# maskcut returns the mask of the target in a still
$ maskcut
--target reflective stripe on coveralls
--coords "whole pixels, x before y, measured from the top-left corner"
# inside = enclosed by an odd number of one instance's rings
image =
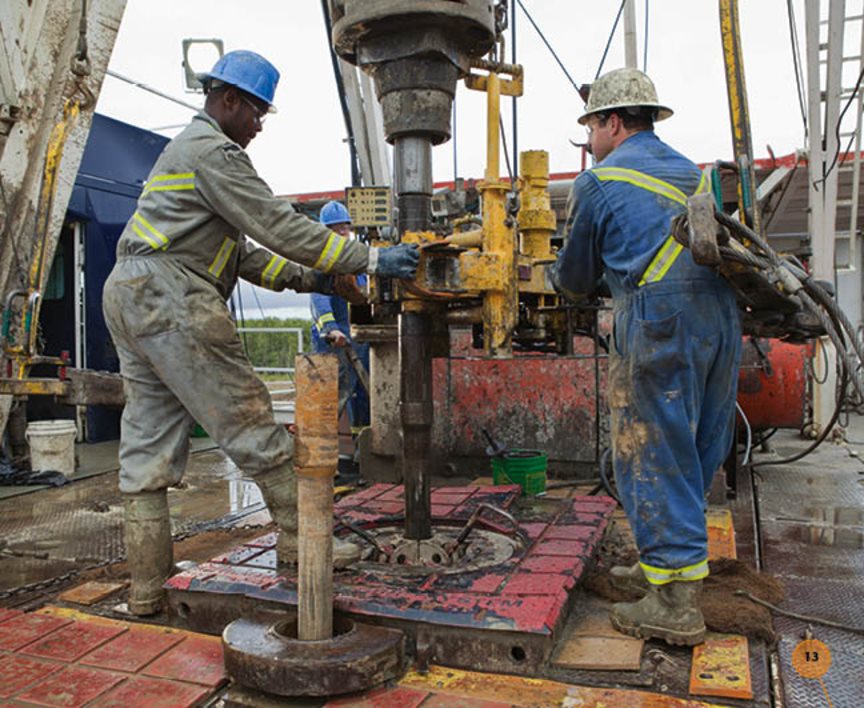
[[[639,563],[648,582],[654,585],[662,585],[674,581],[692,581],[701,580],[709,575],[709,569],[707,560],[705,560],[693,565],[673,570],[655,567],[641,562]]]
[[[329,273],[345,246],[348,240],[340,236],[334,232],[331,232],[330,236],[326,242],[320,256],[313,267],[326,273]]]
[[[134,233],[146,242],[155,250],[166,250],[169,243],[168,238],[158,230],[137,211],[133,215],[130,221],[130,225]]]
[[[217,278],[221,276],[236,245],[236,241],[226,236],[221,246],[214,259],[207,270]]]
[[[323,314],[316,320],[315,324],[318,329],[323,332],[326,324],[330,322],[336,322],[334,315],[330,312],[328,312]]]
[[[155,191],[177,191],[192,190],[196,187],[194,183],[195,173],[193,172],[177,174],[165,174],[154,176],[145,184],[142,195]]]
[[[273,255],[262,273],[261,282],[261,286],[270,289],[274,289],[275,280],[287,263],[286,259]]]
[[[593,172],[601,182],[606,181],[621,181],[660,195],[685,206],[687,202],[687,197],[680,189],[669,183],[635,170],[617,167],[596,167]],[[658,282],[664,277],[684,248],[673,236],[669,235],[656,255],[644,272],[638,284],[640,287],[649,282]],[[707,171],[703,171],[699,184],[694,194],[698,195],[711,189]]]

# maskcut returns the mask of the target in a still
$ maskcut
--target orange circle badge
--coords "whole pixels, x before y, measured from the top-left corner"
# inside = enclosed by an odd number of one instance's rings
[[[831,653],[828,647],[823,642],[813,639],[800,641],[792,653],[792,665],[799,675],[805,678],[821,678],[829,670],[831,663]]]

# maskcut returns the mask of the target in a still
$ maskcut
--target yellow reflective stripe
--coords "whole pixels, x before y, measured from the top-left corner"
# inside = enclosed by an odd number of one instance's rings
[[[148,181],[147,185],[150,185],[155,182],[160,181],[177,180],[190,179],[194,179],[196,173],[192,172],[188,172],[186,173],[164,174],[155,176]]]
[[[146,242],[155,250],[159,250],[160,246],[157,242],[152,239],[140,229],[137,224],[133,223],[131,225],[132,230],[141,238]]]
[[[347,240],[334,232],[331,232],[320,255],[313,268],[322,270],[325,273],[330,271],[344,248]]]
[[[641,287],[647,283],[659,281],[664,277],[684,248],[674,237],[669,235],[663,245],[644,272],[638,284]]]
[[[208,269],[208,272],[220,278],[236,245],[236,241],[226,236],[216,256]]]
[[[168,185],[163,185],[146,188],[143,192],[143,194],[160,191],[171,191],[192,190],[196,189],[194,183],[182,183],[184,184]]]
[[[144,186],[143,194],[153,191],[162,191],[191,190],[195,188],[194,182],[195,174],[193,171],[188,173],[184,173],[157,175],[149,180]],[[178,183],[165,185],[155,183],[169,181]]]
[[[273,254],[262,274],[261,281],[261,285],[270,289],[274,288],[275,280],[281,272],[287,262],[285,259]]]
[[[329,322],[335,322],[335,316],[331,313],[323,313],[318,319],[315,324],[318,329],[322,330],[325,324]]]
[[[147,242],[155,249],[160,249],[165,250],[169,242],[168,238],[154,227],[137,211],[132,216],[133,222],[138,222],[132,224],[133,230],[137,234]],[[143,227],[152,237],[152,239],[143,233],[140,227]]]
[[[625,182],[665,197],[682,205],[686,204],[687,196],[678,188],[671,184],[636,170],[614,167],[599,167],[592,169],[592,173],[601,181],[618,181]]]
[[[644,563],[640,562],[641,567],[647,580],[654,585],[663,585],[675,581],[695,581],[703,579],[709,575],[709,568],[707,560],[705,560],[693,565],[673,570],[650,566]]]
[[[695,195],[701,194],[710,190],[710,172],[706,169],[702,174],[700,181],[694,194]]]

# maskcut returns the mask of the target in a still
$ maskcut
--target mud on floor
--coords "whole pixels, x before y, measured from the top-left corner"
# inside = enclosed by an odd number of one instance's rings
[[[784,595],[782,583],[772,575],[758,572],[741,561],[733,559],[720,559],[709,562],[710,576],[703,582],[702,608],[707,629],[717,632],[739,634],[773,643],[776,639],[771,612],[766,608],[735,594],[735,590],[743,590],[762,600],[776,605],[783,601]],[[628,565],[637,561],[636,552],[632,548],[629,554],[619,547],[612,557],[602,555],[594,571],[584,580],[584,587],[590,592],[612,602],[631,602],[637,600],[638,596],[618,589],[612,586],[608,572],[613,565]]]
[[[202,563],[237,546],[265,535],[276,529],[272,523],[264,526],[255,526],[213,530],[202,532],[173,544],[174,562],[187,561]],[[128,571],[125,561],[80,573],[76,584],[91,581],[121,581],[128,580]]]

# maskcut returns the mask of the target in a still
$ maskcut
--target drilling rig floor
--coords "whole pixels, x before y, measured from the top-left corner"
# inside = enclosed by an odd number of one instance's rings
[[[413,567],[412,547],[401,539],[401,486],[372,485],[340,498],[337,515],[376,541],[359,539],[368,557],[354,568],[335,574],[335,616],[398,629],[408,636],[410,664],[401,679],[365,695],[307,701],[302,705],[616,705],[627,706],[768,705],[779,694],[791,705],[855,705],[864,691],[864,663],[859,650],[864,590],[861,548],[864,544],[864,417],[851,413],[845,437],[825,444],[804,460],[740,471],[737,497],[710,506],[713,591],[707,581],[706,594],[726,591],[706,614],[710,640],[694,651],[620,636],[608,625],[609,598],[602,571],[611,563],[633,558],[623,517],[608,498],[586,495],[586,487],[551,489],[545,498],[523,497],[514,487],[492,487],[483,479],[468,487],[433,487],[433,542],[416,551],[420,559],[451,549],[434,572]],[[14,704],[47,704],[57,690],[78,691],[64,705],[96,705],[123,696],[126,705],[153,705],[154,691],[177,689],[177,706],[224,699],[226,705],[278,705],[273,699],[230,684],[224,672],[219,634],[231,619],[275,610],[290,619],[297,598],[292,576],[275,572],[270,521],[251,487],[240,483],[238,469],[214,449],[191,456],[186,488],[170,492],[177,559],[199,562],[167,582],[173,611],[142,624],[121,613],[126,577],[122,559],[122,514],[112,472],[0,501],[3,572],[0,576],[0,698]],[[785,460],[810,444],[794,432],[782,431],[770,439],[771,449],[753,450],[755,464]],[[733,593],[742,588],[787,611],[816,619],[783,616]],[[478,508],[481,521],[453,551],[461,531]],[[169,663],[175,673],[196,666],[205,674],[160,674]],[[484,503],[502,509],[516,520],[518,531],[504,515],[485,510]],[[779,597],[761,593],[766,575]],[[107,654],[130,662],[103,666]],[[731,556],[748,572],[729,572]],[[90,453],[84,446],[77,451],[85,467]],[[766,613],[756,622],[755,608]]]

